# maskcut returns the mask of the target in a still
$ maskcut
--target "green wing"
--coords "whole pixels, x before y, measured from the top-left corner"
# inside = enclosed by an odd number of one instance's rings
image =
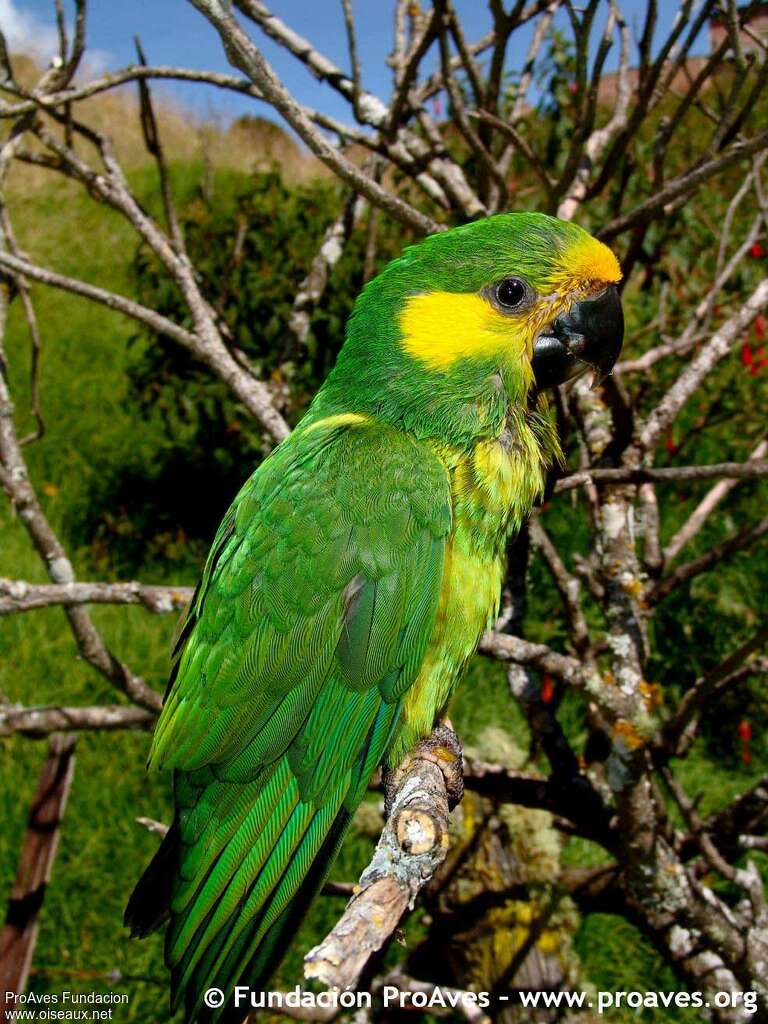
[[[221,526],[181,637],[173,679],[154,739],[151,763],[175,770],[177,868],[165,954],[172,969],[176,1004],[185,995],[189,1019],[220,1019],[199,1006],[203,992],[213,984],[228,993],[239,981],[257,987],[274,967],[306,906],[325,878],[353,812],[397,729],[401,702],[418,671],[435,618],[442,577],[445,539],[450,527],[450,500],[446,471],[427,447],[389,427],[371,423],[303,430],[275,452],[243,488]]]

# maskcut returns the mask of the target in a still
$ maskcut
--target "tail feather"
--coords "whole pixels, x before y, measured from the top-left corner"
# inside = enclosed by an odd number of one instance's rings
[[[145,935],[171,917],[166,936],[166,964],[171,968],[172,1012],[184,1003],[186,1024],[240,1024],[242,1013],[231,1005],[235,985],[244,984],[257,991],[265,986],[289,946],[308,907],[326,879],[373,768],[380,761],[398,721],[400,708],[397,703],[371,708],[363,698],[351,701],[367,734],[354,756],[351,751],[339,759],[343,767],[334,773],[305,762],[314,749],[307,740],[266,766],[250,781],[221,779],[209,768],[188,773],[177,771],[173,779],[177,813],[175,823],[137,886],[125,915],[135,935]],[[222,1008],[205,1008],[204,995],[209,988],[220,988],[225,996]]]
[[[174,877],[178,869],[180,842],[179,833],[175,823],[165,835],[158,849],[137,884],[128,902],[124,916],[124,924],[130,928],[132,937],[143,938],[159,928],[168,920],[170,912],[170,895]]]
[[[206,989],[217,986],[228,998],[237,983],[248,983],[251,987],[264,981],[282,956],[295,928],[327,875],[351,817],[343,805],[352,781],[349,773],[319,807],[301,798],[297,780],[288,773],[279,786],[256,787],[252,807],[232,835],[231,820],[210,822],[229,837],[226,842],[213,844],[217,855],[193,884],[178,880],[171,906],[171,923],[166,936],[166,961],[172,969],[172,1009],[185,1002],[188,1021],[219,1020],[201,1005]],[[181,854],[183,875],[184,859],[195,856],[195,844],[184,843]],[[207,846],[209,838],[204,831],[197,840]],[[211,789],[228,788],[227,783],[214,783]],[[210,792],[205,798],[216,800],[217,792]],[[274,776],[282,777],[279,766]]]
[[[268,928],[263,928],[264,914],[259,914],[242,936],[227,958],[217,978],[217,983],[229,996],[238,983],[245,982],[255,993],[262,990],[283,958],[312,902],[324,884],[351,822],[352,815],[343,809],[336,816],[297,891]],[[197,1019],[200,1024],[241,1024],[243,1009],[235,1010],[228,999],[220,1010],[214,1011],[204,1008]]]
[[[274,793],[275,787],[262,791],[249,814],[244,818],[236,832],[224,843],[219,845],[207,868],[195,876],[191,882],[180,880],[175,889],[171,907],[174,917],[166,948],[168,961],[174,966],[183,958],[189,961],[194,954],[194,947],[203,942],[210,930],[217,931],[224,925],[244,899],[259,872],[268,862],[280,837],[287,831],[299,805],[298,797],[287,784],[280,793]]]
[[[185,989],[199,962],[208,963],[208,952],[219,935],[223,935],[225,950],[236,938],[238,932],[268,899],[275,883],[273,879],[282,875],[294,851],[294,835],[298,830],[300,842],[306,827],[303,821],[306,817],[303,806],[287,797],[287,815],[283,807],[278,805],[278,814],[268,822],[252,852],[247,855],[233,874],[227,873],[223,881],[217,881],[217,896],[209,896],[210,882],[205,884],[192,903],[184,911],[180,930],[173,926],[169,931],[166,949],[168,963],[179,966],[178,986]],[[215,966],[211,966],[206,973],[215,974]],[[215,876],[221,873],[214,869],[210,875]],[[200,922],[198,907],[204,916]]]

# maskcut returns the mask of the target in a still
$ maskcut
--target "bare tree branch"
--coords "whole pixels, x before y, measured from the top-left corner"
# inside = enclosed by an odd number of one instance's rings
[[[757,523],[736,532],[724,541],[714,545],[703,555],[679,566],[671,573],[658,582],[649,592],[648,599],[654,601],[661,601],[678,586],[709,570],[734,553],[748,548],[768,533],[768,517],[764,517]]]
[[[155,613],[166,613],[184,608],[192,597],[193,588],[149,585],[136,581],[121,583],[77,582],[42,584],[31,583],[24,580],[13,580],[0,577],[0,616],[55,606],[73,606],[85,604],[138,604]]]
[[[576,685],[585,685],[586,677],[585,672],[579,660],[573,657],[560,654],[543,644],[532,643],[521,638],[504,633],[489,632],[484,635],[480,642],[478,649],[479,653],[504,661],[511,661],[522,665],[526,665],[548,673],[565,682]]]
[[[109,731],[127,729],[143,729],[153,726],[156,716],[154,712],[145,708],[120,705],[109,705],[86,707],[59,706],[25,707],[0,704],[0,738],[18,734],[37,739],[62,731]]]
[[[5,322],[7,303],[7,287],[0,282],[0,481],[54,583],[65,584],[74,582],[74,571],[65,550],[53,530],[40,505],[28,475],[13,423],[13,406],[7,384],[4,345]],[[109,651],[84,607],[67,607],[65,611],[79,651],[88,662],[134,702],[145,708],[157,710],[161,703],[160,696],[139,676],[135,674]]]
[[[421,233],[431,233],[443,229],[435,220],[422,214],[409,204],[388,192],[371,177],[365,174],[345,157],[318,132],[304,110],[294,99],[275,74],[272,68],[229,11],[219,0],[190,0],[194,5],[212,23],[219,33],[229,60],[251,79],[266,98],[321,160],[344,181],[397,220]]]
[[[555,493],[557,494],[592,483],[616,484],[621,483],[641,484],[646,482],[693,481],[726,478],[736,480],[764,478],[768,473],[768,460],[759,458],[742,463],[730,462],[696,466],[654,467],[639,467],[625,466],[614,468],[596,468],[577,472],[562,478],[555,485]]]
[[[691,350],[697,342],[699,336],[698,332],[708,320],[718,295],[741,265],[760,235],[763,217],[761,213],[754,220],[749,232],[739,248],[718,275],[710,288],[695,310],[685,329],[678,339],[667,341],[651,349],[638,358],[619,362],[615,368],[615,372],[620,374],[624,373],[645,371],[667,356],[682,356]]]
[[[664,552],[665,561],[670,562],[674,560],[682,550],[698,533],[713,511],[736,486],[741,478],[737,477],[727,477],[715,484],[698,504],[688,519],[676,532],[665,547]],[[768,453],[768,441],[762,441],[752,452],[746,465],[763,460]]]
[[[768,625],[763,625],[744,643],[719,665],[698,679],[685,693],[674,714],[664,727],[662,744],[665,749],[675,751],[688,723],[697,715],[715,687],[725,678],[741,665],[750,655],[759,650],[768,642]]]
[[[567,615],[571,640],[577,653],[583,657],[589,645],[589,634],[580,599],[580,581],[568,571],[552,541],[538,518],[533,518],[529,527],[532,544],[542,553],[559,592]]]
[[[727,355],[744,330],[768,304],[768,279],[763,279],[737,313],[724,322],[668,391],[640,429],[638,435],[638,442],[643,451],[648,452],[654,448],[659,438],[669,427],[683,406],[719,361]]]
[[[631,92],[629,80],[629,30],[622,16],[617,3],[611,0],[603,41],[604,53],[599,57],[595,75],[591,83],[586,124],[592,123],[595,118],[600,71],[608,49],[614,28],[618,27],[620,38],[620,52],[616,100],[612,116],[605,125],[590,133],[583,150],[576,139],[570,164],[572,173],[567,166],[563,173],[564,197],[558,207],[558,216],[570,221],[587,195],[593,167],[611,143],[627,125]],[[572,180],[568,180],[571,172]]]
[[[52,287],[76,294],[126,315],[178,343],[207,365],[230,387],[233,393],[277,441],[283,439],[289,432],[288,426],[274,407],[267,387],[251,375],[229,354],[222,344],[206,344],[194,333],[176,324],[160,314],[132,300],[99,287],[38,266],[28,261],[0,251],[0,267]]]
[[[364,204],[354,192],[348,198],[339,214],[326,230],[321,244],[313,260],[308,273],[299,285],[288,324],[298,344],[302,347],[306,342],[310,327],[311,313],[322,297],[333,269],[342,255],[345,245],[362,213]]]
[[[724,154],[701,163],[671,180],[659,191],[638,205],[631,211],[612,220],[598,232],[599,237],[606,241],[613,239],[680,198],[688,196],[703,183],[737,163],[745,157],[763,151],[768,144],[768,132],[764,132],[748,140],[736,143]]]

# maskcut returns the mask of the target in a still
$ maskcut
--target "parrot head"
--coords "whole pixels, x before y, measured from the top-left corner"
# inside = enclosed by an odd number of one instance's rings
[[[430,236],[409,248],[365,287],[355,306],[340,359],[329,381],[331,393],[340,384],[355,397],[355,409],[388,418],[420,433],[482,434],[512,406],[533,406],[544,391],[592,369],[596,383],[610,374],[623,342],[623,314],[616,286],[622,274],[612,250],[575,224],[539,213],[511,213],[495,216]]]

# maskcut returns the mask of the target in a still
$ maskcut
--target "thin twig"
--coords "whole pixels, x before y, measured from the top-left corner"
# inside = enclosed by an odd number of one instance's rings
[[[727,477],[718,481],[701,500],[687,520],[675,533],[664,548],[664,560],[671,563],[688,543],[698,534],[713,511],[738,484],[741,478],[735,477]],[[757,462],[764,459],[768,453],[768,439],[760,442],[750,454],[747,464]]]
[[[650,452],[656,445],[659,439],[669,428],[679,412],[715,366],[729,353],[744,331],[761,311],[768,306],[768,278],[762,280],[737,312],[723,323],[666,393],[638,432],[638,444],[643,451]]]
[[[710,696],[712,692],[721,681],[742,665],[749,656],[759,650],[768,643],[768,625],[763,625],[753,635],[722,662],[697,680],[685,693],[675,712],[663,729],[662,748],[674,752],[688,724],[699,712]]]
[[[657,602],[662,600],[680,585],[711,569],[733,554],[747,549],[768,534],[768,515],[757,523],[737,531],[724,541],[712,546],[702,555],[677,567],[672,573],[657,582],[648,592],[648,600]]]
[[[319,133],[304,110],[285,87],[270,65],[221,0],[190,0],[219,32],[229,60],[251,79],[270,103],[285,119],[321,161],[339,177],[395,219],[421,233],[432,233],[444,229],[439,223],[421,213],[408,203],[389,192],[351,162],[323,136]]]
[[[736,480],[762,478],[768,475],[768,460],[758,459],[753,462],[730,462],[697,466],[661,467],[638,467],[626,466],[614,468],[595,468],[574,473],[557,481],[554,490],[556,494],[594,483],[616,484],[623,483],[639,484],[648,482],[691,481],[727,478]]]

